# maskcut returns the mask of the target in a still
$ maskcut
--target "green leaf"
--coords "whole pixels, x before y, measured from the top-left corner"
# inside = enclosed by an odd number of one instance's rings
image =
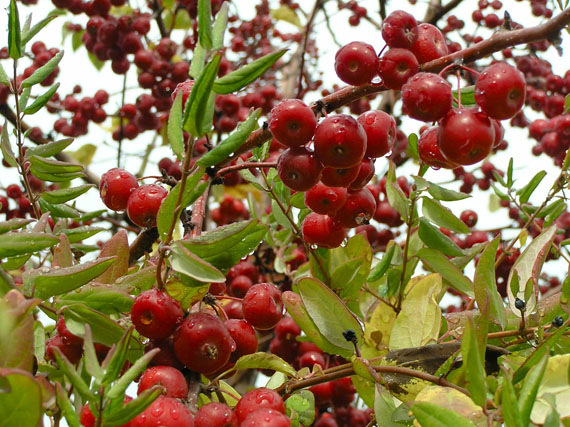
[[[464,107],[468,107],[475,106],[474,89],[475,87],[476,86],[473,85],[469,86],[460,88],[461,105]],[[456,101],[458,94],[459,90],[453,90],[453,95]]]
[[[86,184],[75,187],[54,190],[48,191],[42,193],[41,198],[51,204],[60,204],[65,203],[74,199],[85,193],[90,189],[96,186],[92,184]]]
[[[0,377],[9,391],[0,393],[0,416],[2,426],[38,426],[42,424],[42,418],[44,411],[42,407],[42,388],[39,383],[31,373],[18,369],[0,369]]]
[[[270,68],[286,53],[287,49],[283,49],[266,55],[256,60],[249,64],[229,73],[215,81],[213,87],[214,92],[221,94],[228,94],[233,93],[243,88],[256,80]]]
[[[241,259],[255,249],[265,236],[268,227],[257,220],[249,220],[247,221],[242,221],[219,227],[212,231],[206,232],[195,238],[182,240],[180,242],[185,248],[199,257],[225,273],[234,265],[238,263]]]
[[[473,321],[469,319],[466,324],[461,342],[461,351],[463,359],[463,366],[465,366],[465,378],[467,382],[467,388],[470,393],[471,400],[480,406],[485,406],[486,402],[486,393],[487,385],[485,379],[486,376],[483,361],[481,357],[481,353],[479,349]]]
[[[16,158],[12,149],[8,135],[7,126],[6,120],[4,124],[1,131],[1,147],[3,158],[9,165],[16,168],[18,164]]]
[[[548,173],[545,171],[540,171],[528,182],[526,186],[517,191],[519,198],[520,203],[523,204],[527,202],[534,191],[538,186],[542,180]]]
[[[503,386],[501,394],[501,410],[504,420],[506,426],[513,427],[524,427],[520,412],[518,407],[516,394],[513,385],[506,374],[503,378]]]
[[[180,159],[184,156],[184,143],[182,127],[182,92],[179,92],[174,101],[171,108],[168,120],[167,130],[168,140],[175,155]]]
[[[469,233],[469,228],[447,208],[437,201],[426,197],[422,197],[423,202],[422,209],[423,214],[434,223],[449,230],[459,233]]]
[[[156,266],[149,266],[129,275],[118,278],[113,285],[113,287],[117,287],[123,290],[128,293],[134,293],[134,290],[144,291],[150,289],[155,282],[156,278]]]
[[[71,243],[76,243],[86,239],[102,231],[107,231],[107,229],[100,227],[81,226],[83,227],[79,227],[71,229],[67,229],[61,230],[68,238]]]
[[[98,71],[99,71],[104,67],[105,63],[97,58],[93,53],[89,52],[88,53],[88,57],[90,61],[96,69]]]
[[[523,383],[519,396],[518,405],[522,422],[525,426],[529,424],[531,413],[537,396],[538,390],[547,367],[549,356],[547,352],[543,357],[538,364],[534,365],[529,371]],[[566,386],[569,380],[566,377]]]
[[[31,89],[32,88],[28,87],[22,90],[19,100],[20,108],[21,110],[25,110],[26,107],[30,96],[31,94]]]
[[[84,170],[83,166],[79,164],[64,162],[52,159],[32,155],[29,159],[31,164],[32,171],[35,171],[45,173],[61,174],[68,173],[80,172]]]
[[[216,15],[216,16],[212,31],[212,50],[219,50],[223,48],[224,35],[227,27],[228,18],[229,10],[229,4],[223,2],[221,6]]]
[[[212,24],[211,18],[212,14],[211,9],[211,4],[210,0],[198,0],[198,23],[199,43],[207,50],[213,49],[212,48],[213,43]]]
[[[22,87],[26,88],[42,82],[54,71],[63,57],[64,51],[59,51],[55,56],[51,58],[48,62],[39,68],[30,76],[24,80],[21,84]]]
[[[450,256],[461,256],[464,254],[461,250],[450,238],[445,235],[437,228],[431,224],[430,224],[428,220],[424,218],[420,218],[418,232],[421,239],[428,247],[439,250],[444,254]]]
[[[564,114],[567,114],[570,110],[570,94],[568,94],[567,96],[566,94],[564,105]],[[565,167],[564,169],[566,169]]]
[[[13,233],[0,234],[0,258],[4,258],[36,252],[47,248],[53,246],[58,243],[59,239],[51,234],[35,232],[13,232]]]
[[[109,416],[105,417],[105,422],[109,425],[125,425],[154,402],[154,400],[162,394],[163,390],[160,388],[152,388],[144,391],[135,398],[124,405],[119,409],[113,411]]]
[[[172,278],[166,283],[166,290],[169,295],[178,301],[183,309],[186,310],[190,309],[196,302],[201,301],[208,292],[210,288],[210,284],[206,284],[194,280],[188,277],[180,275],[181,276]]]
[[[195,48],[194,51],[191,63],[190,64],[189,74],[192,78],[197,79],[202,71],[204,67],[205,62],[206,50],[198,43]]]
[[[261,113],[261,109],[256,109],[255,111],[251,112],[247,120],[240,125],[236,130],[223,141],[213,149],[206,153],[196,162],[199,166],[206,167],[213,166],[228,158],[228,156],[234,152],[245,142],[252,132],[259,127],[257,120],[259,119]]]
[[[300,390],[289,397],[285,402],[288,417],[294,415],[296,420],[301,424],[309,426],[314,422],[315,416],[315,399],[313,393],[308,390]]]
[[[11,84],[10,79],[6,73],[1,63],[0,65],[0,84],[2,84],[8,87],[10,87]]]
[[[45,181],[58,182],[65,182],[70,181],[74,179],[79,178],[84,176],[84,172],[75,172],[53,173],[49,173],[36,170],[31,169],[32,174],[41,180]]]
[[[134,329],[131,326],[125,333],[117,344],[109,353],[105,360],[103,365],[104,371],[100,384],[106,387],[117,379],[118,379],[127,359],[127,353]]]
[[[97,310],[103,313],[111,315],[129,312],[134,302],[132,297],[126,292],[104,284],[88,284],[82,286],[74,291],[58,297],[55,303],[61,306],[81,303],[92,309]]]
[[[507,322],[505,308],[501,297],[497,290],[495,274],[495,263],[496,255],[500,238],[496,238],[487,244],[485,249],[480,258],[475,271],[474,282],[475,297],[478,307],[482,314],[487,314],[500,325],[504,327]]]
[[[404,220],[407,220],[409,212],[408,211],[408,199],[405,195],[396,181],[396,176],[395,171],[396,165],[391,161],[389,161],[389,169],[387,175],[386,188],[386,192],[388,200],[390,204],[400,215]]]
[[[270,11],[272,16],[275,20],[281,20],[289,23],[296,26],[300,29],[303,27],[297,13],[296,9],[294,9],[285,4],[283,4],[278,8]]]
[[[513,158],[511,157],[509,161],[507,172],[507,188],[511,188],[514,182],[513,177],[513,169],[514,167],[513,162]]]
[[[60,295],[75,289],[87,283],[100,275],[112,265],[116,257],[107,257],[64,268],[43,268],[29,271],[24,273],[24,287],[26,294],[35,296],[44,300],[56,295]]]
[[[411,133],[408,137],[408,143],[407,152],[409,156],[415,160],[419,160],[418,145],[418,135],[414,133]]]
[[[15,218],[7,221],[0,222],[0,234],[3,234],[14,230],[19,229],[34,221],[33,219],[32,219]]]
[[[45,18],[37,23],[28,30],[22,32],[21,44],[23,48],[33,37],[53,20],[58,16],[54,14],[51,14]]]
[[[463,274],[461,270],[456,266],[444,255],[436,249],[423,248],[416,254],[423,262],[424,266],[428,267],[435,272],[439,273],[445,281],[447,285],[460,292],[471,297],[474,296],[473,284],[471,280]]]
[[[89,387],[81,377],[75,368],[63,354],[59,348],[55,347],[54,350],[54,356],[57,362],[58,368],[66,377],[68,381],[72,384],[75,390],[81,397],[85,401],[90,401],[95,399],[95,395],[90,391]]]
[[[31,115],[35,113],[45,106],[52,97],[59,87],[60,83],[57,83],[41,95],[37,97],[33,103],[29,106],[24,109],[24,114]]]
[[[353,330],[356,334],[358,343],[362,343],[363,337],[362,327],[355,315],[351,312],[343,301],[328,287],[318,280],[311,278],[303,278],[297,284],[300,296],[309,315],[322,335],[335,345],[347,350],[354,349],[353,344],[345,340],[343,333],[348,330]]]
[[[452,190],[447,189],[432,182],[429,182],[428,192],[434,199],[442,201],[454,201],[466,199],[471,197],[470,195]]]
[[[157,353],[161,350],[156,348],[146,353],[136,360],[133,364],[113,385],[108,391],[107,396],[111,399],[119,397],[123,398],[127,388],[146,368],[148,364]]]
[[[401,425],[392,421],[392,416],[396,408],[393,397],[386,389],[386,388],[379,384],[376,384],[375,390],[374,405],[374,413],[376,418],[376,422],[380,425],[384,427],[398,427]]]
[[[81,215],[80,212],[70,207],[63,204],[53,205],[47,202],[43,199],[39,199],[38,202],[42,212],[50,212],[51,216],[55,218],[77,218]]]
[[[54,156],[62,151],[70,145],[74,141],[72,137],[60,140],[51,142],[35,147],[29,147],[24,156],[28,159],[33,156],[46,157],[50,157]]]
[[[76,413],[75,409],[68,396],[66,391],[59,382],[55,382],[56,390],[56,394],[57,404],[65,419],[70,427],[81,427],[79,415]]]
[[[8,49],[10,58],[15,60],[20,58],[23,56],[21,38],[21,32],[19,19],[19,15],[16,2],[15,0],[11,0],[10,3],[8,17]]]
[[[100,385],[104,374],[103,370],[100,365],[97,357],[91,332],[89,326],[85,324],[85,336],[83,346],[84,353],[85,369],[88,374],[94,377],[96,383]]]
[[[290,377],[294,377],[298,374],[295,369],[282,359],[276,355],[264,352],[258,352],[240,357],[232,368],[232,370],[255,369],[267,369],[283,373]]]
[[[475,425],[468,419],[454,411],[428,402],[415,402],[411,408],[411,410],[416,418],[417,422],[423,427],[475,427]]]
[[[202,137],[203,135],[201,128],[206,115],[207,107],[214,80],[218,72],[221,59],[221,55],[217,54],[212,60],[201,72],[194,85],[187,101],[187,107],[185,108],[183,125],[185,130],[196,137]]]
[[[185,248],[178,241],[172,249],[171,259],[170,263],[173,270],[186,275],[201,282],[208,283],[223,283],[226,279],[225,275],[216,268],[207,262],[201,259]]]

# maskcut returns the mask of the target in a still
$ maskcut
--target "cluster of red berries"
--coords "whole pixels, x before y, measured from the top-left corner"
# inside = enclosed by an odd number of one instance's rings
[[[338,2],[338,6],[339,10],[344,9],[349,9],[353,14],[349,17],[348,22],[351,26],[357,26],[360,24],[360,20],[367,16],[367,9],[359,5],[357,1],[353,0],[343,4],[342,0]]]
[[[226,194],[221,202],[219,207],[212,209],[211,214],[212,220],[219,226],[229,224],[237,221],[249,219],[250,215],[249,211],[241,200]]]
[[[17,184],[11,184],[6,187],[5,191],[7,197],[0,196],[0,213],[4,213],[6,215],[6,219],[19,218],[24,218],[29,214],[33,214],[33,208],[31,202],[24,194],[21,187]],[[43,190],[43,182],[30,174],[28,176],[34,179],[30,181],[30,187],[34,183],[32,189],[39,191]],[[17,207],[10,209],[10,205],[9,199],[15,200]]]
[[[106,120],[107,115],[103,107],[109,100],[109,95],[106,90],[100,89],[95,93],[93,97],[84,97],[79,100],[72,94],[66,96],[61,103],[63,108],[67,111],[73,113],[73,115],[70,121],[63,117],[58,119],[54,123],[54,130],[66,136],[75,137],[87,134],[89,121],[96,123],[101,123]]]
[[[148,184],[139,186],[137,179],[130,173],[123,169],[113,168],[102,175],[99,188],[101,199],[108,208],[117,211],[126,211],[129,218],[133,223],[141,227],[149,228],[156,226],[156,219],[161,203],[169,192],[163,187],[156,184]]]

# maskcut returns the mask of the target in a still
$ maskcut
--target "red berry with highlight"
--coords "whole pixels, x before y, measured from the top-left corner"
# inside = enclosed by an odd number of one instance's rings
[[[260,387],[244,394],[235,407],[235,411],[239,422],[242,423],[248,415],[260,409],[271,409],[285,415],[286,409],[283,400],[277,392],[268,388]]]
[[[138,187],[138,183],[135,177],[130,173],[123,169],[113,168],[102,175],[99,187],[101,199],[108,208],[117,211],[124,211],[127,207],[127,202],[132,192]]]
[[[170,336],[178,324],[182,321],[183,313],[179,303],[174,299],[163,291],[153,288],[140,294],[136,297],[131,310],[131,319],[137,331],[142,335],[148,338],[155,339],[162,339]]]
[[[514,117],[520,110],[524,104],[526,95],[526,82],[523,74],[518,70],[506,63],[499,62],[492,65],[483,71],[479,77],[475,85],[475,101],[489,116],[495,119],[502,120],[508,119]]]
[[[304,219],[301,226],[303,238],[305,242],[311,245],[316,245],[325,248],[334,248],[340,246],[346,237],[346,229],[336,220],[328,216],[315,213],[309,213]]]
[[[272,283],[260,283],[251,287],[243,298],[242,307],[244,318],[249,323],[255,328],[261,330],[267,330],[273,328],[280,321],[283,316],[283,303],[281,297],[281,293]]]
[[[130,220],[137,225],[141,227],[154,227],[156,224],[156,218],[162,202],[168,194],[168,191],[164,188],[155,184],[149,184],[138,187],[134,190],[129,197],[127,203],[127,213]]]
[[[448,82],[437,74],[421,72],[415,75],[404,84],[402,88],[402,111],[406,114],[415,119],[427,122],[437,121],[443,117],[451,110],[453,97],[451,87]]]
[[[321,183],[317,183],[316,185],[305,193],[305,204],[312,210],[317,213],[324,215],[329,215],[333,216],[345,203],[347,195],[347,190],[343,187],[329,187]]]
[[[373,47],[367,43],[359,42],[351,42],[340,49],[335,56],[335,70],[339,78],[346,83],[352,85],[357,86],[369,83],[376,75],[377,71],[378,57]]]
[[[314,152],[304,147],[288,148],[278,159],[277,170],[279,176],[285,185],[291,189],[298,191],[305,191],[313,187],[320,180],[322,169],[322,165],[318,158]]]
[[[367,148],[364,156],[375,158],[383,156],[390,152],[395,142],[396,128],[396,123],[394,118],[385,112],[377,110],[371,110],[360,115],[357,120],[364,130],[367,136]]]
[[[403,48],[408,49],[412,47],[416,41],[418,36],[418,24],[414,17],[410,14],[402,10],[398,10],[391,13],[384,20],[382,24],[382,37],[388,46],[394,48]]]
[[[179,370],[169,366],[153,366],[144,371],[139,381],[137,394],[140,394],[144,391],[151,388],[156,385],[159,385],[165,388],[165,396],[183,399],[187,398],[188,390],[188,386],[185,377]]]
[[[327,116],[316,128],[314,140],[314,146],[315,152],[324,166],[339,168],[349,168],[358,165],[364,156],[367,145],[367,139],[365,131],[362,127],[355,119],[348,115],[341,114]]]
[[[275,107],[271,111],[269,121],[269,129],[273,136],[281,143],[289,147],[297,147],[305,144],[311,140],[314,134],[317,123],[314,113],[303,101],[296,99],[287,99],[282,101]]]

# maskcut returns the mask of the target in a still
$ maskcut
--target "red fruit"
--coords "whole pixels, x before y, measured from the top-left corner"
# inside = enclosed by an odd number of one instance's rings
[[[436,74],[423,72],[415,75],[404,84],[402,88],[402,111],[406,114],[415,119],[427,122],[431,122],[436,121],[444,117],[451,108],[453,99],[451,87],[447,81]]]
[[[274,332],[276,337],[280,338],[287,341],[294,341],[296,337],[301,334],[301,329],[294,320],[294,319],[289,316],[284,316],[278,323],[275,327]]]
[[[477,213],[472,210],[466,210],[461,213],[460,218],[469,228],[473,227],[477,224],[478,217]]]
[[[252,280],[248,276],[240,275],[235,278],[230,282],[229,289],[229,294],[234,297],[241,298],[245,295],[247,291],[253,284]]]
[[[356,86],[362,85],[370,82],[375,76],[377,72],[378,58],[374,48],[369,44],[361,42],[352,42],[339,49],[335,56],[335,70],[339,78],[345,83]]]
[[[304,241],[310,245],[316,245],[325,248],[334,248],[339,246],[344,240],[346,236],[346,229],[336,220],[328,216],[315,213],[310,213],[304,219],[301,227]]]
[[[124,211],[127,207],[127,202],[133,190],[134,190],[138,187],[138,183],[135,177],[130,173],[125,170],[117,168],[113,168],[102,175],[99,187],[101,197],[105,205],[110,209],[117,211]]]
[[[433,126],[422,132],[418,141],[418,153],[421,161],[427,165],[437,169],[441,168],[452,169],[458,165],[444,158],[440,151],[438,143],[438,126]]]
[[[137,394],[139,395],[144,391],[156,385],[162,385],[165,389],[165,396],[183,399],[187,398],[188,390],[188,386],[185,377],[179,370],[169,366],[155,366],[149,368],[144,371],[139,381]]]
[[[357,177],[351,182],[349,186],[349,190],[356,191],[361,189],[368,184],[374,175],[375,171],[374,163],[374,159],[368,158],[366,157],[362,160]]]
[[[233,365],[241,356],[254,353],[257,351],[258,341],[255,331],[252,327],[246,320],[238,319],[231,319],[224,321],[230,335],[236,344],[236,348],[232,353],[230,357],[230,361]]]
[[[418,25],[418,37],[414,45],[412,46],[411,50],[420,64],[437,59],[448,54],[448,50],[444,35],[441,32],[438,28],[428,23],[423,23]]]
[[[83,405],[80,415],[80,422],[83,427],[95,427],[96,421],[94,414],[90,411],[89,404]],[[125,396],[123,404],[125,404],[132,400],[132,398],[128,396]],[[131,421],[119,427],[132,427]]]
[[[65,320],[63,315],[60,315],[56,323],[56,327],[58,335],[62,337],[63,342],[66,344],[73,345],[81,347],[83,344],[83,339],[71,333],[67,328],[65,324]]]
[[[244,421],[249,414],[261,409],[271,409],[278,412],[278,413],[285,414],[286,410],[283,400],[277,392],[268,388],[260,387],[244,394],[235,407],[235,412],[240,423]]]
[[[177,356],[189,369],[206,375],[216,372],[228,362],[231,354],[235,349],[236,345],[223,322],[218,318],[208,313],[199,312],[190,314],[177,329],[174,334],[174,349]]]
[[[417,73],[419,69],[419,65],[418,61],[414,55],[410,50],[398,48],[392,48],[383,55],[379,62],[378,72],[382,80],[382,82],[387,88],[399,90],[410,77]]]
[[[284,153],[282,153],[278,160],[277,168],[278,174],[285,185],[291,189],[298,191],[305,191],[310,189],[319,181],[322,170],[322,165],[314,152],[304,147],[288,148]]]
[[[291,425],[290,419],[284,414],[279,412],[272,409],[260,409],[250,414],[241,422],[240,427],[290,427]]]
[[[130,220],[137,225],[148,228],[156,226],[156,219],[161,203],[168,194],[167,190],[160,186],[155,184],[148,184],[139,187],[134,190],[129,197],[127,203],[127,213]]]
[[[55,335],[46,341],[46,350],[45,357],[47,361],[55,360],[54,351],[55,348],[58,348],[69,361],[73,364],[78,363],[82,356],[83,350],[81,346],[77,345],[70,344],[65,342],[64,338],[58,335]]]
[[[283,303],[281,299],[281,293],[272,283],[260,283],[251,287],[247,292],[243,299],[242,306],[244,317],[254,328],[261,330],[265,330],[273,328],[281,319],[283,315]]]
[[[468,165],[476,163],[484,159],[490,152],[494,142],[495,134],[492,123],[486,114],[474,109],[461,108],[452,110],[441,120],[438,133],[438,142],[441,153],[448,161],[461,165]]]
[[[163,396],[159,396],[156,400],[141,413],[131,420],[131,427],[194,427],[194,419],[189,409],[182,403],[178,400],[174,398]]]
[[[398,10],[393,12],[385,18],[382,24],[382,37],[388,46],[394,48],[401,48],[410,49],[415,43],[418,36],[418,25],[414,17],[405,11]]]
[[[297,362],[299,369],[306,367],[312,369],[315,364],[319,365],[320,367],[324,369],[326,364],[324,356],[320,352],[310,351],[304,353],[299,357]]]
[[[491,117],[500,120],[504,120],[514,117],[521,109],[524,104],[526,95],[526,82],[523,74],[518,70],[504,62],[498,62],[485,69],[480,75],[475,85],[475,102]]]
[[[324,166],[338,168],[349,168],[358,165],[364,156],[367,145],[366,133],[360,124],[352,117],[344,114],[337,114],[326,117],[316,128],[314,140],[314,148],[316,154]]]
[[[333,382],[329,381],[324,383],[318,384],[309,388],[309,389],[313,394],[315,398],[315,402],[316,406],[328,406],[332,397],[334,389]]]
[[[269,129],[273,136],[281,143],[289,147],[297,147],[305,144],[310,141],[314,134],[317,123],[314,113],[303,101],[296,99],[287,99],[282,101],[275,107],[271,111],[269,121]]]
[[[238,427],[238,420],[236,415],[230,407],[224,404],[216,402],[212,402],[201,407],[196,414],[194,421],[197,426],[204,427]]]
[[[355,192],[349,192],[345,203],[334,218],[337,221],[344,227],[349,228],[353,228],[363,224],[367,224],[374,214],[376,209],[376,202],[371,192],[367,188],[363,188]]]
[[[498,148],[501,144],[503,141],[505,130],[501,124],[499,120],[493,119],[491,119],[495,133],[494,143],[493,144],[493,148]]]
[[[174,329],[182,320],[183,312],[178,302],[163,291],[153,288],[140,294],[136,297],[131,310],[131,319],[137,331],[142,335],[148,338],[155,339],[164,339],[171,335]]]
[[[224,310],[227,315],[230,319],[243,319],[243,312],[242,305],[241,301],[233,300],[224,305],[223,308]]]
[[[178,84],[174,90],[171,96],[173,100],[176,99],[177,94],[180,92],[182,93],[182,105],[185,106],[189,96],[194,84],[194,80],[188,80],[186,81]]]
[[[305,204],[315,212],[324,215],[329,215],[334,216],[339,209],[343,206],[346,200],[347,194],[346,188],[340,187],[329,187],[321,183],[317,183],[316,185],[305,193]]]
[[[358,175],[360,170],[361,165],[360,163],[355,166],[350,168],[339,168],[325,167],[322,172],[321,179],[322,183],[329,187],[347,187],[356,179]]]
[[[396,123],[393,117],[383,111],[375,110],[364,112],[359,116],[357,120],[363,128],[367,136],[367,148],[365,154],[366,157],[378,158],[388,153],[392,148],[395,141],[396,127]]]
[[[145,346],[145,353],[146,353],[153,349],[157,348],[160,350],[153,358],[150,363],[151,366],[170,366],[178,370],[182,370],[183,366],[174,353],[172,338],[168,338],[163,340],[150,340]]]

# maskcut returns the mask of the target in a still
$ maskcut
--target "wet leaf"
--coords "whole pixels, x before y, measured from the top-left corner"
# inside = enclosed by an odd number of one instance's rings
[[[477,265],[474,278],[474,288],[476,301],[479,308],[482,313],[487,315],[503,327],[506,325],[506,311],[501,297],[497,290],[495,275],[495,260],[500,238],[497,238],[487,244],[486,248],[482,254]]]
[[[25,231],[0,234],[0,258],[3,258],[32,253],[48,248],[58,243],[59,239],[51,234],[35,232],[26,232]]]
[[[295,369],[282,359],[276,355],[263,352],[258,352],[240,357],[231,370],[252,369],[268,369],[283,373],[290,377],[294,377],[298,374]]]

